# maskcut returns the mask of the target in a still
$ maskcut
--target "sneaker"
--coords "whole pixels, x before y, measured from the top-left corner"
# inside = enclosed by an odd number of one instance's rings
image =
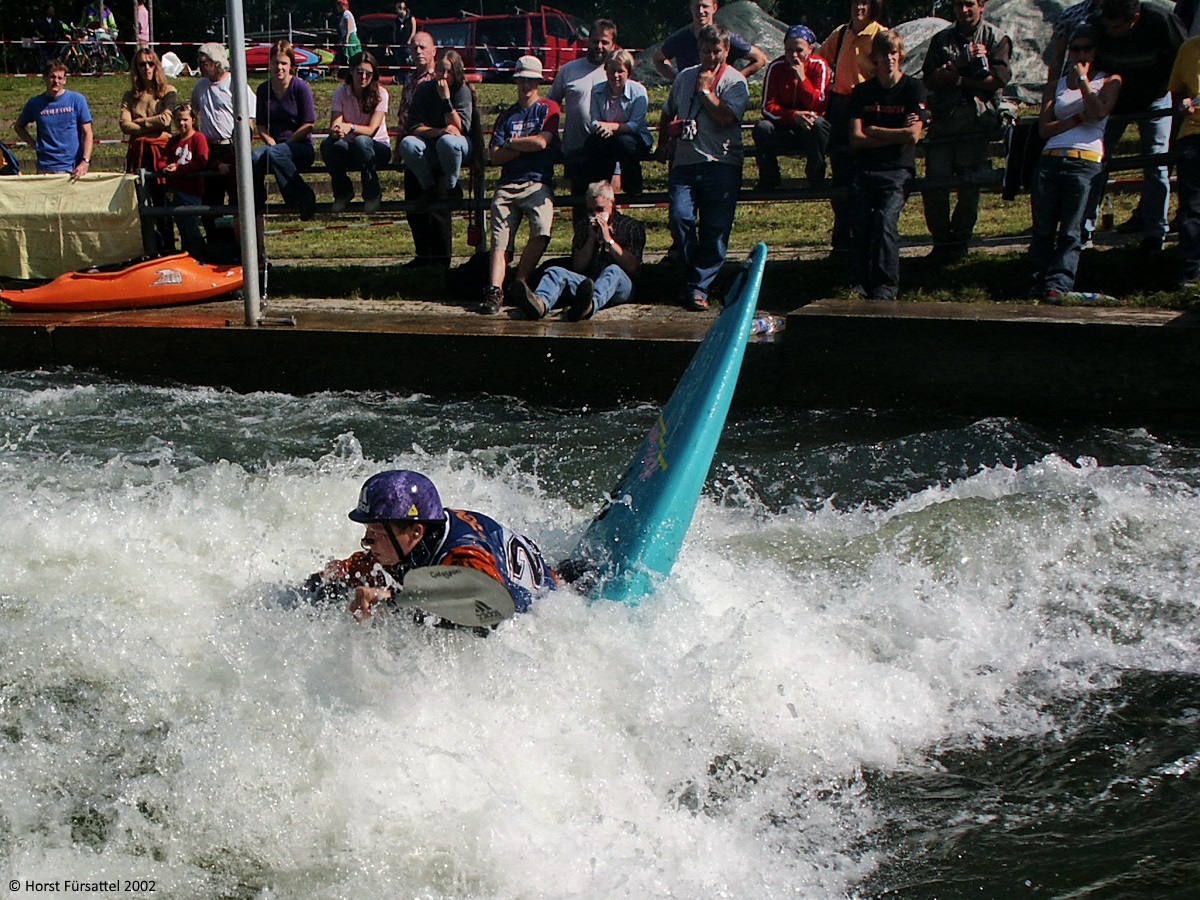
[[[943,263],[952,263],[964,259],[968,254],[968,248],[965,244],[953,243],[935,245],[925,257],[932,262]]]
[[[595,313],[594,290],[594,282],[590,279],[584,279],[575,290],[572,301],[567,311],[566,318],[570,321],[579,321],[591,318]]]
[[[477,312],[488,315],[493,315],[499,313],[502,306],[503,292],[500,287],[493,285],[488,285],[483,292],[483,300],[477,308]]]
[[[1054,305],[1061,305],[1064,297],[1064,292],[1055,289],[1051,289],[1043,292],[1041,299],[1043,303]]]
[[[348,197],[335,197],[335,198],[331,206],[331,213],[337,214],[345,211],[349,203],[352,198]]]
[[[547,311],[547,306],[544,300],[533,292],[528,286],[526,282],[520,280],[513,282],[509,292],[510,302],[522,312],[527,319],[535,320],[543,318]]]
[[[380,196],[373,197],[364,199],[364,204],[363,209],[365,214],[374,214],[380,210],[382,197]]]

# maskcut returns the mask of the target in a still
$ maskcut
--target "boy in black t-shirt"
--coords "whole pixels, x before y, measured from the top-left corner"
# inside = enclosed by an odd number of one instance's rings
[[[898,219],[907,197],[908,184],[915,174],[915,147],[927,118],[926,89],[920,80],[903,74],[904,38],[893,29],[876,35],[872,44],[871,59],[876,69],[875,77],[856,86],[850,96],[850,146],[854,153],[854,176],[849,199],[852,231],[849,275],[852,293],[874,300],[895,300],[899,284],[899,246]]]

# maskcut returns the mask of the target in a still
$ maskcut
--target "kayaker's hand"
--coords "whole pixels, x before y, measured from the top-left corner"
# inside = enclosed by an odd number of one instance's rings
[[[349,610],[354,617],[361,621],[374,615],[373,606],[378,603],[384,602],[392,597],[392,591],[387,588],[380,588],[360,586],[355,589],[355,596],[351,601]]]

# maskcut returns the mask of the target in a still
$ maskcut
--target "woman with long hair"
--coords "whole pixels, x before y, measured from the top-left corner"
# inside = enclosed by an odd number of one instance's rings
[[[157,53],[149,47],[139,47],[135,53],[130,75],[131,87],[122,98],[119,116],[119,128],[129,141],[125,167],[126,173],[136,173],[140,168],[155,173],[166,164],[165,150],[171,135],[174,110],[177,105],[177,91],[168,82]],[[165,252],[173,248],[174,238],[169,220],[159,219],[156,231],[159,236],[160,251]],[[149,181],[150,200],[154,206],[165,206],[165,190],[156,178]]]
[[[478,146],[471,138],[476,120],[474,91],[466,82],[462,58],[455,50],[449,50],[442,56],[437,77],[418,86],[409,105],[405,129],[406,135],[398,146],[406,168],[418,179],[425,201],[434,198],[443,199],[459,192],[457,188],[463,164]]]
[[[273,45],[270,55],[270,77],[258,87],[256,95],[256,129],[264,144],[252,153],[252,165],[255,181],[255,208],[261,211],[266,201],[266,177],[269,172],[274,174],[285,203],[299,207],[301,220],[311,219],[315,208],[315,193],[303,180],[301,173],[311,168],[315,158],[312,136],[316,115],[312,91],[304,80],[296,76],[297,62],[293,46],[288,40],[279,40]]]
[[[386,123],[390,97],[387,90],[379,85],[376,59],[370,52],[362,52],[351,60],[344,83],[337,88],[332,97],[330,133],[321,146],[321,155],[330,173],[334,199],[332,212],[342,212],[354,197],[354,188],[347,172],[354,170],[361,171],[364,212],[371,213],[379,210],[382,194],[376,167],[390,161],[391,149]]]

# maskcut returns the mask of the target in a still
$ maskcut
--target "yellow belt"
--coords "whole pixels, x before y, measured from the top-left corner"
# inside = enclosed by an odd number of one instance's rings
[[[1099,152],[1089,150],[1065,148],[1063,149],[1047,149],[1043,150],[1043,155],[1056,157],[1075,158],[1099,163],[1103,161],[1103,154]]]

